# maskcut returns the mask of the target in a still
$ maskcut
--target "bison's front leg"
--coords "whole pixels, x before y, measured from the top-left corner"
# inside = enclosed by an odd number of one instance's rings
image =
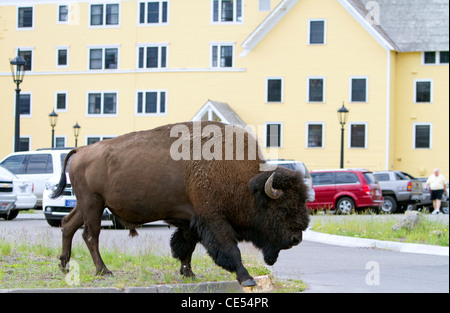
[[[191,267],[191,258],[199,239],[196,233],[189,230],[189,225],[187,224],[178,227],[177,231],[172,235],[170,243],[173,257],[178,258],[181,262],[180,274],[186,277],[195,277]]]
[[[248,273],[247,269],[243,266],[240,251],[237,245],[237,242],[234,231],[229,223],[221,220],[214,223],[198,223],[198,232],[201,238],[202,242],[208,253],[212,257],[216,264],[231,272],[236,272],[238,282],[244,287],[255,286],[256,284],[252,276]]]

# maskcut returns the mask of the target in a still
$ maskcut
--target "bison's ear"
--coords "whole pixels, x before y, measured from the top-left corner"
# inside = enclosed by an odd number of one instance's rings
[[[274,199],[278,199],[283,195],[283,191],[280,189],[275,189],[273,186],[273,182],[275,175],[275,171],[271,172],[273,173],[267,172],[263,172],[256,175],[250,180],[249,184],[249,188],[253,193],[264,190],[264,192],[269,198]]]

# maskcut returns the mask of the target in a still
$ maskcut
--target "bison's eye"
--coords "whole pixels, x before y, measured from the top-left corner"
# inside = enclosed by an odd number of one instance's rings
[[[280,205],[282,206],[278,206],[277,209],[278,214],[284,218],[287,216],[288,211],[288,207],[285,205]]]

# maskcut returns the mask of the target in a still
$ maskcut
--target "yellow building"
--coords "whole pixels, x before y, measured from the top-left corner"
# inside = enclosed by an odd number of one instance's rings
[[[374,170],[397,169],[419,176],[428,176],[436,166],[449,178],[448,2],[427,0],[422,3],[406,1],[324,0],[157,0],[0,1],[0,120],[2,127],[0,159],[14,150],[14,129],[15,95],[8,61],[19,52],[29,63],[21,89],[21,149],[30,150],[51,146],[51,131],[48,116],[54,109],[58,115],[54,144],[58,146],[74,146],[73,126],[78,122],[81,127],[78,143],[83,145],[129,132],[181,121],[211,119],[239,125],[255,127],[260,142],[278,157],[301,160],[311,169],[339,167],[341,136],[337,113],[343,102],[350,111],[345,129],[345,167],[362,167]],[[422,23],[414,23],[418,15]]]

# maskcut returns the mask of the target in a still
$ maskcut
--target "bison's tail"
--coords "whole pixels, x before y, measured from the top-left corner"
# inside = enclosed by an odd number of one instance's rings
[[[51,199],[55,199],[61,196],[62,195],[67,183],[66,176],[66,167],[70,158],[73,154],[77,153],[77,149],[72,149],[68,154],[65,159],[59,183],[58,184],[56,189],[50,196]]]

